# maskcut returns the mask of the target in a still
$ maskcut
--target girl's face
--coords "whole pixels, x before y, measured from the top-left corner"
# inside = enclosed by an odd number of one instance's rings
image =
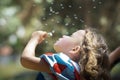
[[[54,48],[56,51],[57,52],[69,53],[69,51],[75,49],[73,48],[81,44],[81,42],[83,42],[85,31],[84,30],[80,30],[75,32],[70,36],[65,36],[65,35],[61,38],[58,39],[54,45]]]

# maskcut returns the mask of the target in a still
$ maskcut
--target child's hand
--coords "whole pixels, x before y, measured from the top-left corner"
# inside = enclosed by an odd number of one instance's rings
[[[47,36],[47,32],[43,31],[36,31],[32,33],[32,38],[37,39],[38,43],[41,43]]]

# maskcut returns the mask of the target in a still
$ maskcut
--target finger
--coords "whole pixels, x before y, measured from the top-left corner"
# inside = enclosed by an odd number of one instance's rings
[[[47,32],[44,32],[43,34],[43,38],[46,38],[47,36]]]

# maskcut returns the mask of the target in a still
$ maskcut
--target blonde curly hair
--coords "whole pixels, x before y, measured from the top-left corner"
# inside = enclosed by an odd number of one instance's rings
[[[110,80],[109,73],[109,65],[108,52],[108,48],[104,39],[101,35],[96,33],[96,30],[91,28],[88,28],[85,30],[86,32],[84,39],[84,40],[81,46],[80,57],[79,64],[81,68],[81,75],[84,76],[85,79],[88,80]]]

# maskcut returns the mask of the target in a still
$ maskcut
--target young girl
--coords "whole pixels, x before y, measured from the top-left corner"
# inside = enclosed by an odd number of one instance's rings
[[[21,59],[21,63],[24,67],[35,70],[40,71],[42,75],[42,79],[39,80],[110,80],[109,75],[109,64],[108,53],[108,49],[106,44],[102,36],[101,35],[96,33],[94,29],[86,29],[84,30],[79,30],[75,32],[70,36],[65,36],[65,35],[61,38],[59,38],[54,45],[54,48],[56,52],[55,54],[51,53],[47,53],[40,56],[40,58],[35,56],[35,50],[36,46],[42,42],[47,36],[47,32],[43,31],[39,31],[33,32],[32,36],[30,40],[26,46],[22,54]]]

